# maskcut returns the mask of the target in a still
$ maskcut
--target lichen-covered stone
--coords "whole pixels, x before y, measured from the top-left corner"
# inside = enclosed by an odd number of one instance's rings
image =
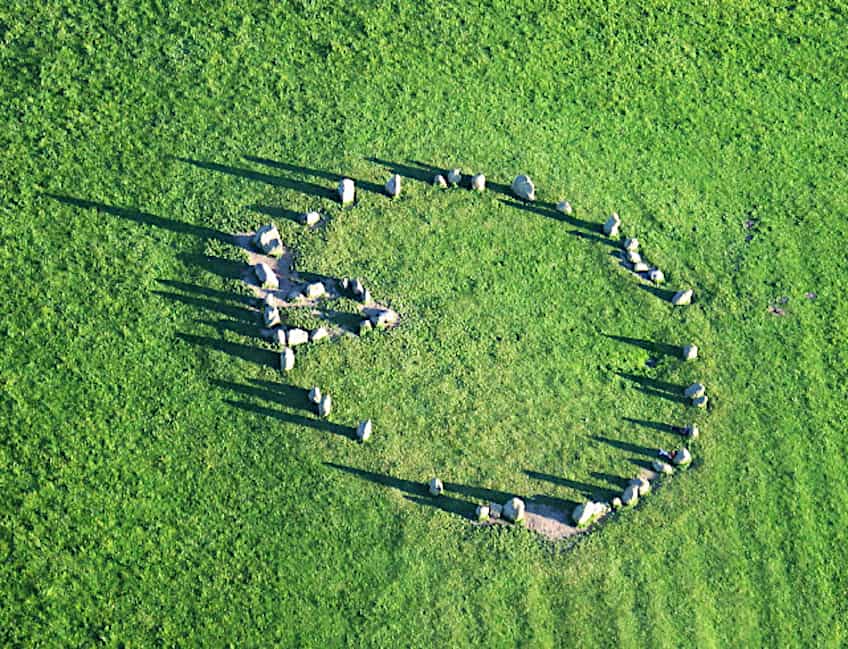
[[[684,426],[683,432],[684,436],[693,439],[697,439],[700,434],[699,426],[695,423]]]
[[[624,243],[624,249],[628,251],[638,251],[639,247],[639,243],[638,239],[634,238],[627,238]]]
[[[699,396],[692,399],[692,405],[698,408],[706,408],[708,404],[708,396],[705,394]]]
[[[612,237],[618,236],[621,223],[621,219],[617,213],[613,212],[605,223],[604,222],[603,230],[606,235]]]
[[[651,485],[649,481],[645,478],[640,476],[633,479],[628,483],[628,486],[635,486],[638,491],[638,495],[641,497],[645,496],[650,493],[651,489]]]
[[[572,519],[579,529],[584,529],[598,520],[609,512],[609,506],[605,503],[590,501],[576,506],[572,513]]]
[[[310,211],[303,214],[301,218],[301,223],[307,226],[311,227],[318,224],[321,218],[320,213],[316,211]]]
[[[682,351],[682,356],[684,360],[693,360],[697,359],[699,350],[697,346],[693,344],[688,344],[683,346]]]
[[[641,261],[634,264],[632,270],[637,273],[641,273],[648,272],[650,269],[649,265]]]
[[[673,474],[673,467],[667,463],[660,460],[653,460],[652,467],[658,474],[663,475],[669,475]]]
[[[621,498],[623,505],[628,506],[628,507],[637,504],[639,498],[638,487],[631,484],[626,487],[623,493]]]
[[[628,262],[632,264],[636,264],[642,262],[641,255],[637,251],[633,250],[626,250],[626,258]]]
[[[476,517],[479,522],[484,522],[490,519],[490,508],[486,505],[480,505],[476,507]]]

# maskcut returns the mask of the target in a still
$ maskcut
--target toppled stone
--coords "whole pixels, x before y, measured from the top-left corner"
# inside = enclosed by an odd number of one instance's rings
[[[665,280],[664,273],[659,269],[656,268],[649,271],[648,278],[651,282],[657,284],[662,284]]]
[[[708,404],[708,396],[706,394],[693,398],[691,402],[693,406],[700,408],[706,408]]]
[[[449,171],[447,175],[447,181],[450,185],[455,186],[460,184],[462,179],[462,173],[460,168],[456,168]]]
[[[272,223],[263,226],[257,231],[254,237],[254,246],[264,254],[275,257],[280,257],[283,253],[283,248],[280,235],[275,225]]]
[[[317,386],[313,386],[310,390],[308,394],[309,401],[317,406],[320,403],[322,396],[320,388]]]
[[[279,310],[274,306],[265,305],[263,309],[263,320],[266,327],[275,327],[281,324],[281,320]]]
[[[440,188],[447,188],[448,184],[444,176],[438,173],[433,180],[433,185]]]
[[[329,332],[325,327],[320,327],[311,331],[309,335],[310,342],[318,342],[325,339],[329,338]]]
[[[612,237],[618,236],[619,230],[621,223],[621,219],[617,213],[613,212],[606,222],[604,223],[603,230],[606,235]]]
[[[695,423],[691,423],[693,424],[686,425],[683,430],[683,436],[693,439],[697,439],[700,433],[698,425]]]
[[[503,518],[513,523],[517,523],[523,520],[525,515],[525,503],[520,499],[516,497],[513,497],[504,504],[502,512]]]
[[[536,201],[535,187],[530,177],[524,174],[519,174],[513,181],[511,187],[513,193],[519,198],[526,201]]]
[[[308,343],[309,341],[309,333],[303,329],[297,328],[288,329],[287,336],[287,343],[289,347],[292,347]]]
[[[633,264],[633,272],[640,273],[648,272],[650,269],[649,265],[644,262],[639,262]]]
[[[682,356],[684,360],[693,360],[697,359],[698,355],[698,347],[693,344],[688,344],[683,346],[682,351]]]
[[[633,506],[638,503],[639,495],[637,486],[630,484],[625,489],[623,493],[621,498],[623,505],[628,506]]]
[[[490,508],[486,505],[479,505],[476,509],[476,517],[479,522],[484,522],[490,519]]]
[[[301,217],[301,224],[311,227],[319,223],[321,218],[320,213],[316,211],[311,211],[304,213]]]
[[[503,506],[500,504],[491,502],[488,504],[490,516],[495,519],[501,519],[503,512]]]
[[[624,243],[624,249],[628,251],[638,251],[639,247],[639,243],[638,239],[634,238],[627,238]]]
[[[687,305],[691,304],[694,293],[692,289],[688,289],[676,292],[671,299],[672,305],[678,306]]]
[[[287,347],[282,350],[280,355],[280,359],[281,371],[290,371],[294,368],[295,362],[295,358],[294,351]]]
[[[652,460],[652,467],[658,474],[665,475],[669,475],[673,474],[673,467],[667,463],[660,460]]]
[[[687,387],[684,391],[684,396],[691,399],[701,396],[705,393],[705,386],[700,383],[695,383]]]
[[[627,250],[626,255],[627,261],[632,264],[642,263],[641,255],[637,252],[633,250]]]
[[[321,417],[327,417],[331,413],[332,407],[332,400],[330,394],[324,394],[321,398],[318,404],[318,415]]]
[[[604,503],[591,501],[588,501],[576,506],[572,513],[572,519],[579,529],[584,529],[602,517],[609,512],[609,506]]]
[[[272,333],[272,342],[277,345],[282,347],[286,347],[286,333],[285,329],[281,328],[275,328]]]
[[[373,331],[373,326],[370,320],[366,319],[360,322],[358,330],[358,334],[360,337],[364,336]]]
[[[388,196],[394,198],[400,195],[401,191],[401,177],[399,174],[395,174],[390,177],[385,186],[385,191]]]
[[[437,496],[441,495],[444,491],[444,485],[441,479],[435,477],[430,480],[428,485],[429,493],[433,496]]]
[[[677,466],[685,466],[691,463],[692,459],[690,452],[685,448],[679,448],[672,459],[672,463]]]
[[[559,202],[555,205],[556,210],[567,215],[571,215],[573,212],[572,206],[569,201],[564,200]]]
[[[327,295],[326,286],[321,282],[316,282],[308,284],[303,290],[303,293],[307,299],[318,299]]]
[[[254,272],[261,287],[266,289],[275,290],[279,289],[279,282],[276,275],[269,265],[263,262],[260,262],[254,266]]]
[[[638,492],[639,497],[642,497],[650,493],[651,489],[650,482],[646,478],[642,477],[637,477],[629,481],[628,486],[635,486]]]
[[[342,205],[346,205],[354,202],[355,198],[355,184],[353,180],[348,178],[343,178],[339,183],[337,191],[338,191],[339,199]]]
[[[357,428],[357,438],[362,442],[367,441],[370,437],[372,433],[372,424],[371,419],[360,422]]]
[[[610,504],[611,508],[616,511],[622,508],[623,504],[621,498],[617,497],[615,497],[611,500]]]
[[[471,189],[475,191],[481,192],[486,189],[486,178],[484,174],[480,173],[472,176],[471,181]]]

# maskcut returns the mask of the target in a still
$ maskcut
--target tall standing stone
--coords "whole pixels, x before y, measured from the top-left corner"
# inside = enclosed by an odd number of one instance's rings
[[[339,199],[342,205],[347,205],[353,203],[355,199],[355,184],[353,180],[348,178],[344,178],[339,182],[338,191]]]
[[[386,183],[385,187],[385,191],[388,196],[394,198],[400,195],[401,191],[401,176],[398,174],[393,174]]]

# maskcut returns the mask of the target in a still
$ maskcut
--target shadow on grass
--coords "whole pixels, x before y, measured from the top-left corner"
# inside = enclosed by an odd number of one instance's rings
[[[635,346],[648,351],[654,354],[661,354],[680,357],[682,352],[682,348],[678,346],[641,339],[602,333],[607,338]]]
[[[294,174],[317,177],[331,182],[336,184],[343,178],[349,178],[355,182],[357,191],[361,190],[368,192],[385,195],[384,186],[375,183],[356,178],[348,174],[334,172],[306,167],[255,156],[244,156],[244,160],[250,162],[267,166],[279,170]],[[337,196],[335,189],[331,190],[331,197],[336,200]]]
[[[591,435],[590,439],[627,452],[642,455],[651,458],[657,457],[656,456],[657,449],[628,442],[613,439],[597,435]]]
[[[179,332],[175,336],[189,344],[218,351],[257,365],[278,369],[280,364],[278,353],[263,349],[241,344],[208,337]]]
[[[283,422],[306,427],[310,427],[320,431],[330,433],[354,440],[356,432],[354,428],[334,423],[321,419],[309,418],[304,416],[288,413],[262,406],[253,404],[248,402],[236,401],[226,399],[223,401],[232,407],[263,416],[272,418]]]
[[[592,241],[612,248],[618,250],[620,246],[618,242],[602,235],[590,233],[582,232],[578,230],[570,230],[569,234],[578,238],[589,241]]]
[[[602,232],[602,226],[594,222],[576,218],[563,213],[556,210],[554,205],[550,203],[539,202],[531,203],[525,203],[512,200],[499,199],[498,201],[507,206],[560,221],[568,224],[572,226],[593,232]]]
[[[246,338],[261,338],[261,329],[258,329],[256,323],[249,323],[232,320],[206,320],[198,319],[194,321],[199,324],[208,326],[214,329],[221,335],[227,331]]]
[[[256,398],[275,403],[289,408],[311,412],[315,410],[314,405],[308,400],[308,390],[295,386],[256,379],[249,379],[251,385],[241,384],[219,380],[212,380],[213,384],[220,388],[234,392],[243,396]]]
[[[191,224],[143,212],[134,208],[125,208],[64,195],[46,193],[45,196],[62,203],[84,209],[93,209],[139,224],[161,228],[178,234],[195,236],[200,238],[216,240],[227,243],[234,243],[233,236],[216,229]]]
[[[650,396],[655,396],[679,403],[685,404],[689,401],[683,394],[684,386],[658,380],[643,376],[626,373],[617,372],[616,374],[622,378],[633,382],[640,386],[638,390]]]
[[[255,326],[258,322],[258,313],[246,308],[220,302],[215,300],[200,298],[179,293],[160,291],[152,291],[152,294],[198,309],[204,310],[219,314],[238,322],[251,323]]]
[[[533,479],[549,482],[575,490],[587,499],[598,500],[606,500],[614,495],[613,491],[607,488],[562,477],[530,470],[525,470],[524,473]]]
[[[678,292],[670,289],[664,289],[654,286],[646,284],[638,284],[638,287],[643,290],[650,293],[663,301],[670,302],[672,297]]]
[[[185,293],[191,293],[211,299],[216,300],[235,302],[247,306],[252,306],[256,301],[252,298],[245,295],[217,290],[203,286],[174,280],[162,279],[156,279],[158,283],[168,287],[182,291]]]
[[[274,206],[248,205],[247,209],[267,216],[273,219],[284,219],[289,220],[297,224],[302,224],[301,218],[302,214],[294,210]]]
[[[647,420],[643,420],[626,417],[623,417],[625,421],[657,431],[671,433],[679,435],[683,434],[683,428],[678,426],[673,425],[660,422],[656,422]]]
[[[628,485],[630,479],[620,476],[603,472],[591,472],[590,474],[593,478],[604,481],[614,486],[616,488],[608,490],[614,495],[624,490]]]
[[[208,272],[219,276],[225,279],[235,280],[240,279],[243,273],[247,267],[245,263],[208,255],[189,253],[178,254],[178,258],[187,266],[196,266]]]

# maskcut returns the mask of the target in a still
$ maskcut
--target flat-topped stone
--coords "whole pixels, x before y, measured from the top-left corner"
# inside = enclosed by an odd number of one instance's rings
[[[481,174],[475,174],[471,179],[471,189],[475,191],[481,192],[486,189],[486,178],[484,174],[480,173]]]
[[[321,219],[320,213],[316,211],[311,211],[304,213],[301,217],[301,224],[311,227],[318,224]]]
[[[684,396],[691,399],[701,396],[705,393],[706,387],[701,383],[693,383],[684,390]]]
[[[608,513],[610,509],[608,505],[601,502],[587,501],[576,506],[572,512],[572,519],[579,529],[583,529],[589,526]]]
[[[318,342],[329,338],[329,331],[324,327],[320,327],[311,331],[309,336],[310,338],[310,342]]]
[[[305,344],[309,342],[309,333],[305,330],[298,328],[293,328],[288,330],[287,335],[287,343],[288,347],[293,347]]]
[[[321,281],[308,284],[303,291],[304,296],[308,299],[318,299],[327,295],[326,285]]]

